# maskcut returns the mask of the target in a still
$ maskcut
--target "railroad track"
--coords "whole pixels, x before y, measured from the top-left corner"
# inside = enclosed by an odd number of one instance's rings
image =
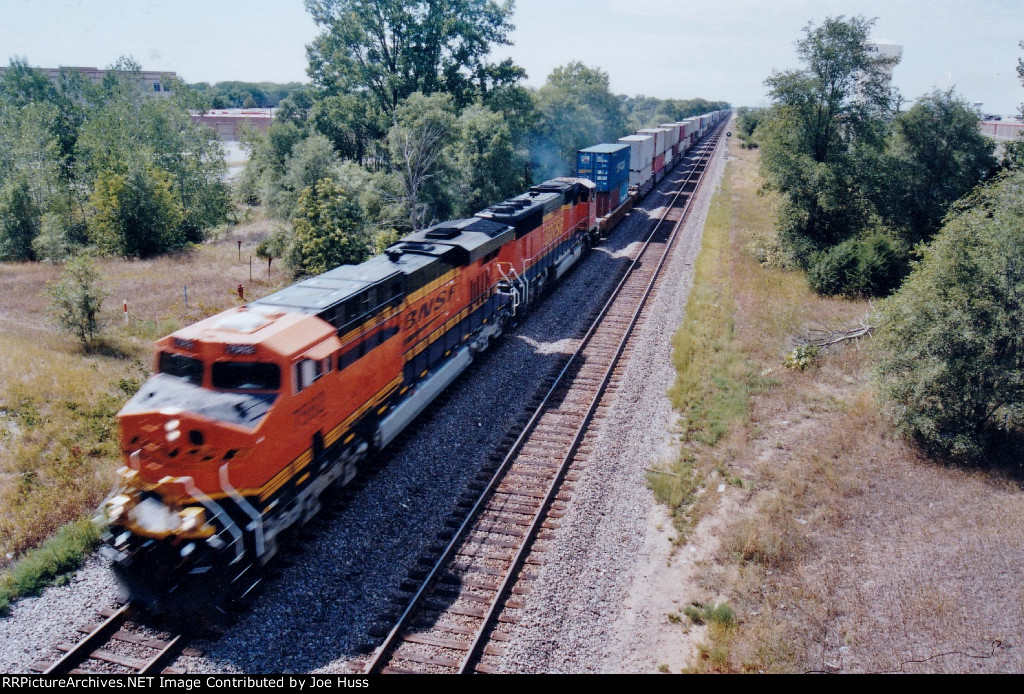
[[[132,609],[129,604],[117,610],[102,612],[102,622],[79,627],[83,637],[77,644],[60,644],[57,648],[65,654],[51,664],[37,664],[31,669],[44,674],[184,674],[182,670],[166,667],[177,655],[202,655],[199,651],[186,647],[185,638],[180,632],[158,635],[151,629],[142,627],[133,621]]]
[[[534,569],[570,495],[576,474],[585,467],[590,448],[588,437],[591,422],[601,418],[602,396],[621,375],[620,357],[628,353],[630,338],[656,285],[689,208],[689,203],[718,145],[724,125],[697,148],[696,157],[660,219],[652,225],[644,245],[553,382],[489,480],[475,485],[480,494],[448,538],[435,563],[402,585],[410,596],[404,610],[367,663],[350,663],[350,667],[368,673],[442,673],[495,672],[488,660],[504,654],[500,643],[510,638],[506,627],[517,620],[503,609],[523,606],[517,595],[529,592],[528,582],[536,577]]]

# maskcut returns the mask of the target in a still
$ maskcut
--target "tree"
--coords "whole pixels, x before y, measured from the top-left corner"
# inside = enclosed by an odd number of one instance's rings
[[[1024,136],[1023,136],[1014,141],[1004,143],[1004,155],[1001,163],[1004,168],[1015,170],[1019,170],[1024,169]],[[1018,57],[1018,62],[1016,68],[1017,75],[1024,86],[1024,59]],[[1024,120],[1024,103],[1020,103],[1018,110],[1018,118]],[[1021,49],[1024,49],[1024,40],[1018,44]]]
[[[189,241],[181,225],[185,216],[178,199],[174,194],[171,178],[166,172],[150,164],[134,163],[126,173],[104,172],[97,178],[90,202],[94,214],[89,222],[89,238],[101,252],[129,257],[148,257],[182,247]]]
[[[1024,256],[1024,172],[1011,172],[981,188],[962,203],[934,239],[897,294],[882,304],[877,342],[880,352],[876,378],[882,397],[891,404],[898,428],[933,454],[974,461],[1015,437],[1019,445],[1024,423]]]
[[[363,92],[371,94],[376,108],[391,117],[402,101],[413,93],[447,92],[461,105],[466,105],[486,89],[508,79],[508,65],[492,66],[485,60],[493,45],[507,45],[512,25],[507,21],[513,12],[511,0],[499,4],[492,0],[306,0],[306,7],[316,24],[325,29],[307,48],[310,77],[325,97]]]
[[[887,71],[896,61],[873,55],[868,46],[868,33],[874,21],[859,17],[848,19],[841,17],[827,18],[820,26],[806,25],[804,38],[797,42],[797,52],[805,68],[774,73],[766,80],[774,105],[762,128],[762,173],[768,185],[784,195],[779,228],[782,241],[788,245],[796,260],[805,267],[812,261],[815,250],[841,242],[862,232],[871,216],[864,189],[856,182],[857,172],[883,147],[887,123],[891,116],[891,93]]]
[[[470,216],[488,206],[518,193],[523,188],[522,169],[524,161],[516,155],[509,130],[501,114],[480,106],[470,106],[460,115],[458,127],[460,133],[455,155],[456,168],[461,174],[459,202],[456,213],[460,216]]]
[[[392,168],[401,190],[397,200],[405,210],[409,229],[414,231],[425,227],[435,219],[447,219],[455,204],[451,178],[453,174],[449,150],[453,141],[456,122],[453,106],[450,97],[444,94],[424,95],[416,92],[396,108],[394,123],[388,134]]]
[[[286,227],[280,226],[275,228],[271,235],[263,239],[258,245],[256,249],[256,255],[260,258],[268,261],[268,273],[273,259],[283,257],[288,253],[290,240]]]
[[[289,256],[289,263],[297,275],[323,273],[341,264],[362,262],[369,256],[369,237],[362,210],[353,194],[341,184],[329,179],[325,179],[302,192],[299,200],[297,216],[293,221],[294,239]]]
[[[610,92],[608,75],[599,69],[588,67],[578,61],[554,69],[538,93],[538,108],[542,115],[541,137],[534,149],[534,164],[538,169],[538,179],[570,173],[574,165],[577,151],[598,142],[613,142],[625,132],[625,113],[620,100]]]
[[[920,98],[910,110],[900,115],[894,123],[894,133],[889,150],[890,164],[885,167],[886,183],[877,187],[879,207],[885,222],[893,229],[900,229],[904,241],[910,245],[929,240],[941,226],[942,220],[951,204],[969,192],[995,169],[996,161],[993,155],[994,143],[980,133],[978,116],[968,103],[951,91],[934,92]]]
[[[41,212],[32,197],[28,182],[24,177],[18,177],[6,185],[0,192],[0,260],[15,261],[35,260],[33,241],[39,235],[41,220]]]
[[[114,174],[124,177],[133,167],[138,169],[144,164],[151,164],[166,173],[182,214],[181,229],[187,242],[201,242],[204,229],[224,222],[230,210],[230,194],[225,182],[226,167],[219,139],[211,128],[192,123],[189,112],[204,107],[203,97],[176,81],[170,97],[157,99],[144,96],[140,68],[133,60],[122,58],[107,72],[82,125],[77,143],[78,177],[85,185],[94,186],[100,177]]]
[[[285,172],[281,179],[281,194],[276,197],[276,209],[271,210],[285,218],[293,217],[300,193],[322,179],[334,177],[334,171],[341,162],[331,143],[326,137],[318,133],[314,133],[296,144],[286,159]]]
[[[102,320],[100,314],[101,305],[109,294],[99,285],[100,277],[90,259],[84,255],[68,262],[58,282],[47,284],[47,290],[51,298],[50,309],[56,319],[60,331],[70,333],[78,337],[84,347],[89,348],[102,328]]]

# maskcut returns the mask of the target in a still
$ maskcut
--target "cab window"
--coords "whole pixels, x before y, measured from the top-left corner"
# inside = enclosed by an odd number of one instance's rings
[[[214,388],[228,390],[248,390],[275,391],[279,389],[281,384],[280,368],[276,364],[261,362],[215,362],[212,368],[212,379]]]
[[[332,370],[331,369],[331,359],[328,357],[320,360],[302,359],[293,366],[294,372],[295,392],[298,393]]]
[[[181,378],[195,385],[201,385],[203,374],[203,363],[198,359],[168,352],[161,352],[159,356],[158,369],[160,373]]]

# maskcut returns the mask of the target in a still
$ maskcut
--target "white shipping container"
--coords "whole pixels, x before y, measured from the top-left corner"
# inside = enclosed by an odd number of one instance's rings
[[[667,146],[668,134],[668,130],[664,128],[648,128],[646,129],[638,130],[636,134],[647,134],[655,137],[655,146],[652,158],[664,154]]]
[[[649,163],[643,170],[630,170],[630,187],[639,187],[652,178],[653,172],[653,166]]]
[[[639,171],[646,167],[651,167],[654,156],[655,138],[650,135],[631,135],[619,138],[618,143],[629,144],[631,149],[630,154],[630,167],[631,171]]]
[[[673,147],[679,143],[680,137],[680,128],[678,123],[671,123],[669,124],[661,124],[660,127],[669,130],[668,136],[669,138],[668,147]]]

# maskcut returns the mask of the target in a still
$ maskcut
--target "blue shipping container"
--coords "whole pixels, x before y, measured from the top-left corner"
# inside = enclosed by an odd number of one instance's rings
[[[597,192],[608,192],[619,187],[623,181],[628,181],[630,165],[630,148],[628,144],[617,144],[596,145],[579,151],[577,159],[577,176],[590,179],[595,183]]]

